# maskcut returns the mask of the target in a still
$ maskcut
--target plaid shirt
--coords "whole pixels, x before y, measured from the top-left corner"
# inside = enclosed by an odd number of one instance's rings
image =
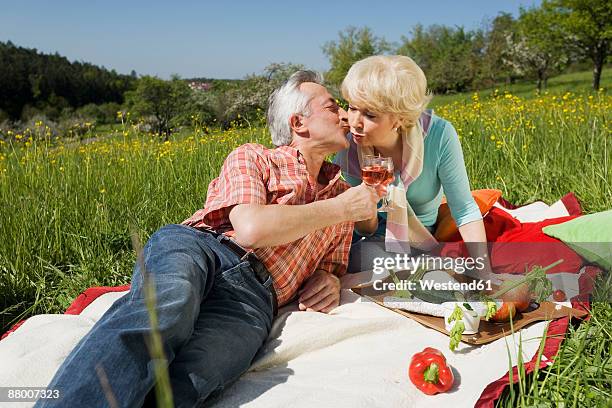
[[[205,206],[182,223],[196,228],[209,227],[228,236],[233,236],[233,228],[229,219],[229,213],[233,205],[244,204],[270,204],[301,205],[334,197],[347,190],[350,186],[340,178],[340,167],[327,162],[323,163],[318,180],[326,186],[316,192],[308,181],[308,174],[303,157],[297,149],[289,146],[282,146],[275,149],[269,149],[257,144],[246,144],[239,147],[229,154],[222,167],[219,177],[210,183]],[[294,296],[304,281],[318,269],[326,270],[340,276],[346,273],[353,226],[353,222],[344,222],[311,233],[293,242],[275,247],[258,248],[253,251],[272,275],[279,306],[288,303]]]

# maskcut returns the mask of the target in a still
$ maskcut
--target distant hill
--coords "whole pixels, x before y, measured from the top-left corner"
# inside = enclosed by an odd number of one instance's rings
[[[35,109],[58,113],[64,108],[69,107],[76,108],[91,103],[99,104],[109,102],[123,103],[123,92],[132,88],[136,79],[135,75],[121,75],[114,71],[88,63],[80,62],[72,62],[57,53],[53,54],[43,54],[34,49],[19,47],[10,42],[0,42],[0,110],[4,111],[11,119],[19,119],[25,109]]]

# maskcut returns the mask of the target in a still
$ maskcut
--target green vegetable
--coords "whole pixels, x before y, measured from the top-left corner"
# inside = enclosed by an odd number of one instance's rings
[[[463,312],[459,306],[460,305],[456,305],[452,313],[447,320],[449,324],[453,322],[454,321],[458,321],[462,320],[463,316]]]
[[[454,325],[450,332],[450,340],[449,347],[451,351],[454,351],[457,347],[461,341],[462,335],[465,329],[465,325],[464,325],[463,321],[457,321]]]
[[[406,289],[400,290],[396,289],[394,293],[395,298],[396,297],[409,299],[413,297],[413,296],[410,291]],[[400,285],[401,283],[400,279],[397,276],[394,270],[393,269],[389,269],[389,273],[391,277],[396,285]]]
[[[492,301],[487,301],[486,304],[487,309],[485,317],[485,321],[486,319],[487,321],[494,316],[497,312],[497,306],[496,302]]]
[[[420,281],[424,276],[427,271],[424,267],[420,267],[413,273],[412,273],[408,279],[405,280],[408,282],[415,281]],[[406,298],[409,299],[414,297],[414,293],[406,289],[401,290],[395,290],[394,296],[402,298]],[[400,280],[394,270],[395,269],[388,269],[389,273],[395,284],[400,284]],[[419,298],[418,298],[422,300],[426,299]],[[436,301],[431,303],[437,303]]]
[[[452,313],[447,320],[449,324],[455,321],[455,323],[452,328],[449,335],[450,339],[449,347],[451,351],[455,350],[461,341],[462,335],[465,329],[465,326],[462,320],[463,318],[463,312],[459,306],[460,305],[456,305]]]

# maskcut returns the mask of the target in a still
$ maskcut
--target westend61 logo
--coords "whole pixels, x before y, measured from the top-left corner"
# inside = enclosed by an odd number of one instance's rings
[[[407,254],[396,254],[396,257],[378,257],[373,259],[373,274],[381,274],[390,269],[396,270],[411,270],[413,273],[422,267],[428,270],[453,270],[458,273],[462,273],[467,270],[474,271],[482,271],[485,266],[483,257],[472,258],[470,257],[462,258],[440,257],[411,257]]]

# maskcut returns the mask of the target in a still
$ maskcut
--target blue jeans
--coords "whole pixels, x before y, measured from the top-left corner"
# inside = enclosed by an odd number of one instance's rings
[[[158,327],[162,340],[176,407],[200,406],[212,393],[217,393],[247,370],[258,350],[267,338],[273,319],[273,302],[270,290],[257,280],[248,261],[243,261],[211,234],[181,225],[167,225],[153,234],[143,249],[144,265],[156,286]],[[102,368],[118,405],[124,407],[141,406],[146,396],[154,385],[154,366],[146,345],[150,334],[149,317],[145,304],[141,269],[137,262],[134,270],[130,292],[116,301],[86,336],[82,339],[60,367],[48,387],[60,390],[60,400],[38,400],[37,407],[57,406],[68,407],[100,407],[109,405],[96,368]]]

